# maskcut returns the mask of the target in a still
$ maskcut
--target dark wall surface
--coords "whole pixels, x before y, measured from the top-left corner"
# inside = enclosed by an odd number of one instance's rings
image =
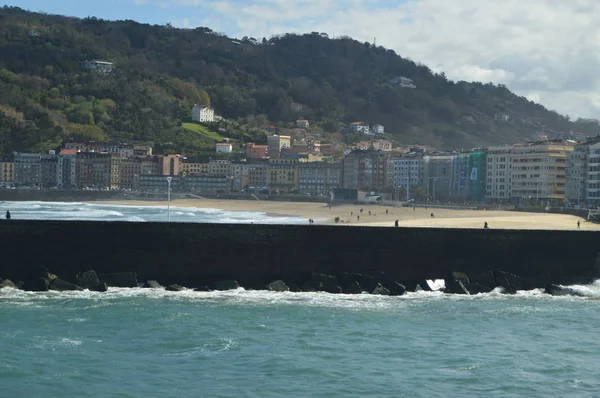
[[[492,270],[501,270],[527,277],[545,274],[554,282],[565,284],[596,276],[596,258],[600,248],[600,232],[472,229],[390,228],[321,226],[204,224],[176,223],[80,222],[49,221],[1,220],[0,225],[0,277],[19,280],[43,266],[65,279],[73,279],[77,272],[93,269],[100,273],[136,271],[140,280],[155,279],[164,284],[175,283],[190,287],[210,284],[216,280],[235,278],[244,287],[259,288],[276,279],[293,282],[305,280],[313,271],[332,274],[343,272],[372,273],[383,271],[398,281],[428,278],[443,278],[450,270],[471,273]]]

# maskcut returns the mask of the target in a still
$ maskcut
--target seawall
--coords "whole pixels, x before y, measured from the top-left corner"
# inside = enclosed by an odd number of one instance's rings
[[[452,271],[474,273],[492,270],[502,270],[526,277],[545,275],[548,282],[568,284],[597,277],[596,260],[600,247],[600,232],[560,231],[406,228],[386,228],[319,226],[161,223],[89,222],[3,220],[0,224],[0,277],[19,280],[36,273],[44,266],[62,278],[72,280],[78,272],[93,269],[100,273],[135,271],[139,280],[155,279],[164,284],[176,283],[190,287],[209,285],[217,280],[236,279],[245,287],[260,288],[277,278],[296,283],[306,280],[312,271],[333,274],[342,272],[373,273],[382,271],[399,281],[442,278]]]

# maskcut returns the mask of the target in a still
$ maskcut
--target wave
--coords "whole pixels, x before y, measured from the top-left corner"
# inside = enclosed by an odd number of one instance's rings
[[[241,305],[268,306],[272,305],[343,308],[350,310],[371,310],[396,308],[400,305],[408,305],[442,300],[451,302],[484,300],[521,301],[575,301],[600,300],[600,280],[591,285],[579,285],[567,286],[581,294],[568,296],[552,296],[544,293],[542,289],[519,291],[513,295],[503,294],[499,288],[491,292],[468,296],[447,294],[440,291],[407,293],[402,296],[380,296],[363,293],[359,295],[319,293],[272,292],[263,290],[246,290],[242,288],[229,291],[197,292],[189,289],[179,292],[173,292],[162,289],[134,288],[111,288],[105,293],[87,291],[61,292],[52,291],[44,292],[29,292],[8,288],[0,289],[0,306],[35,306],[67,301],[77,300],[90,301],[91,307],[102,307],[119,300],[135,299],[168,300],[191,302],[200,302],[216,305]]]

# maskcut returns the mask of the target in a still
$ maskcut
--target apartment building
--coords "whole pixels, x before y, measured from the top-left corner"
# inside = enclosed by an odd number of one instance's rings
[[[300,193],[314,195],[329,195],[333,189],[341,187],[342,174],[341,171],[341,163],[311,162],[298,164],[298,184]]]
[[[399,158],[395,158],[392,160],[393,166],[393,185],[396,187],[400,186],[410,190],[409,186],[420,186],[423,182],[423,159],[419,156],[412,156],[414,157]]]
[[[426,188],[427,196],[433,200],[445,200],[451,197],[452,168],[453,156],[451,155],[432,155],[432,156],[423,156],[423,172],[426,179],[424,182]]]
[[[509,201],[512,196],[512,165],[513,151],[514,147],[511,145],[505,145],[503,146],[492,146],[487,149],[486,162],[486,187],[485,198],[492,201]]]
[[[260,191],[268,189],[268,173],[269,163],[248,163],[248,176],[249,180],[248,185],[248,189],[254,191]]]
[[[7,186],[11,186],[14,181],[14,156],[8,156],[0,161],[0,185]]]
[[[298,189],[298,171],[299,161],[295,159],[269,159],[269,166],[267,172],[267,184],[268,188],[271,193],[292,193]]]
[[[567,155],[574,150],[574,142],[561,140],[548,140],[549,141],[514,146],[512,158],[512,199],[534,198],[540,200],[564,200],[566,196],[566,179]]]
[[[248,160],[263,159],[267,157],[268,146],[266,145],[258,145],[254,143],[247,143],[245,149],[246,157]]]
[[[39,187],[41,180],[41,154],[37,153],[14,153],[14,183],[16,186],[33,187]]]
[[[77,152],[76,168],[77,184],[79,188],[87,187],[101,189],[118,189],[121,181],[120,172],[120,168],[121,158],[117,155],[99,152]]]
[[[281,150],[284,148],[291,148],[291,136],[275,135],[271,135],[267,137],[268,141],[268,153],[269,157],[274,158],[279,158],[281,155]]]

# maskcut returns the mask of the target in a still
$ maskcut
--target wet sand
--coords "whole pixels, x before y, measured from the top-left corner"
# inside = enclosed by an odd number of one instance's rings
[[[395,220],[399,220],[399,227],[477,228],[482,228],[487,221],[490,228],[505,229],[568,230],[576,230],[578,219],[581,223],[580,230],[600,230],[600,224],[589,223],[582,219],[572,215],[528,213],[524,212],[459,210],[414,208],[397,208],[372,205],[333,205],[330,210],[328,205],[321,203],[233,200],[193,199],[181,199],[170,202],[172,207],[189,207],[219,209],[230,211],[249,211],[314,219],[316,224],[329,224],[351,226],[394,227]],[[155,201],[101,201],[105,204],[144,206],[166,206],[167,202]],[[336,224],[333,220],[338,216],[344,223]],[[435,213],[435,218],[431,218],[431,213]],[[97,204],[101,202],[92,202]]]

